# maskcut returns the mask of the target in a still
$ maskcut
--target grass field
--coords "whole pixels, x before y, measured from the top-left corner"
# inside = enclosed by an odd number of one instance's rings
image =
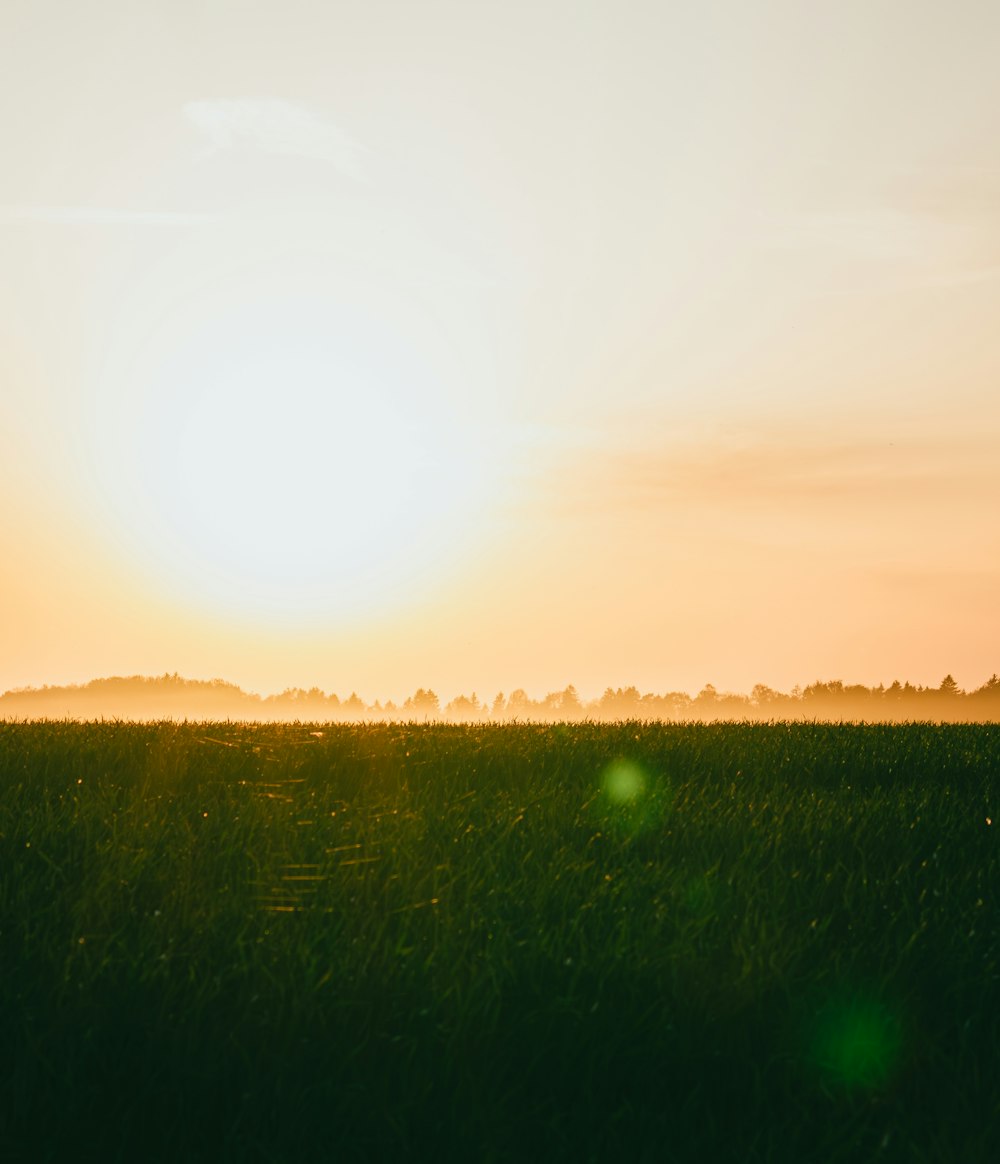
[[[496,727],[78,723],[0,724],[0,1158],[5,1160],[514,1161],[995,1161],[1000,1128],[1000,727],[988,725],[513,725]]]

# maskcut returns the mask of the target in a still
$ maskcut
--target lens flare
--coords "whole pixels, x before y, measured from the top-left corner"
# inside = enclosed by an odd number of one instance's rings
[[[619,757],[604,769],[600,778],[601,795],[595,799],[593,808],[601,827],[606,829],[622,843],[632,843],[643,835],[652,834],[663,827],[670,810],[672,794],[669,782],[660,774],[653,775],[636,761]]]
[[[862,997],[832,1003],[821,1012],[813,1049],[814,1061],[828,1082],[849,1089],[876,1089],[887,1081],[898,1063],[901,1046],[900,1020],[881,1002]]]
[[[644,771],[636,764],[626,760],[618,760],[611,764],[604,773],[602,784],[603,791],[611,802],[617,806],[635,806],[643,797],[647,789],[647,781]]]

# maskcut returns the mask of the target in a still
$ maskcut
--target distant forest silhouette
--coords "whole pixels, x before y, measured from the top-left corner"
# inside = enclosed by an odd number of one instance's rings
[[[260,696],[223,680],[188,680],[174,673],[156,677],[103,678],[81,685],[15,689],[0,695],[0,719],[171,719],[306,722],[383,722],[440,721],[457,723],[655,720],[672,722],[734,720],[926,721],[967,722],[1000,720],[1000,680],[995,673],[981,688],[964,692],[948,674],[936,688],[897,682],[872,688],[840,682],[816,682],[785,694],[759,683],[749,695],[718,692],[710,683],[693,697],[685,693],[643,694],[634,686],[606,689],[598,699],[583,700],[572,685],[534,700],[521,688],[485,701],[473,694],[459,695],[443,705],[434,690],[420,688],[401,704],[377,701],[370,704],[353,692],[346,699],[314,688],[290,688],[276,695]]]

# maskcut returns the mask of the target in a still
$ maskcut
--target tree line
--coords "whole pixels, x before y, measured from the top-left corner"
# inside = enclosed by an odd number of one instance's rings
[[[641,693],[636,686],[608,688],[597,699],[583,699],[573,685],[536,699],[520,688],[484,701],[475,693],[458,695],[444,703],[432,689],[419,688],[401,703],[364,700],[355,692],[344,698],[317,688],[289,688],[279,694],[260,696],[220,679],[207,681],[186,679],[175,673],[156,677],[133,676],[98,679],[79,685],[18,688],[0,695],[0,719],[89,719],[93,718],[364,722],[446,721],[455,723],[612,721],[633,720],[689,721],[744,720],[985,721],[1000,720],[1000,679],[995,673],[981,688],[963,691],[949,673],[937,687],[898,682],[873,687],[836,681],[818,682],[784,693],[758,683],[749,694],[722,693],[709,683],[695,697],[683,692]]]

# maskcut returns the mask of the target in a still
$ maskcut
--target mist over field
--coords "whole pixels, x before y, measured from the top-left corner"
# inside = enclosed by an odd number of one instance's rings
[[[291,688],[274,695],[261,696],[222,680],[196,681],[169,674],[159,677],[107,678],[80,685],[20,689],[0,694],[0,719],[240,720],[258,722],[450,722],[457,723],[665,721],[685,722],[802,720],[884,722],[930,721],[945,722],[976,722],[1000,720],[1000,679],[995,674],[981,687],[966,693],[949,674],[935,688],[897,682],[875,688],[834,682],[816,682],[787,694],[758,683],[748,695],[719,692],[709,684],[693,697],[684,692],[642,693],[635,687],[607,688],[599,698],[582,698],[573,686],[534,699],[522,689],[483,700],[474,692],[444,701],[431,689],[420,688],[398,704],[390,700],[368,702],[354,692],[343,698],[314,689]]]

